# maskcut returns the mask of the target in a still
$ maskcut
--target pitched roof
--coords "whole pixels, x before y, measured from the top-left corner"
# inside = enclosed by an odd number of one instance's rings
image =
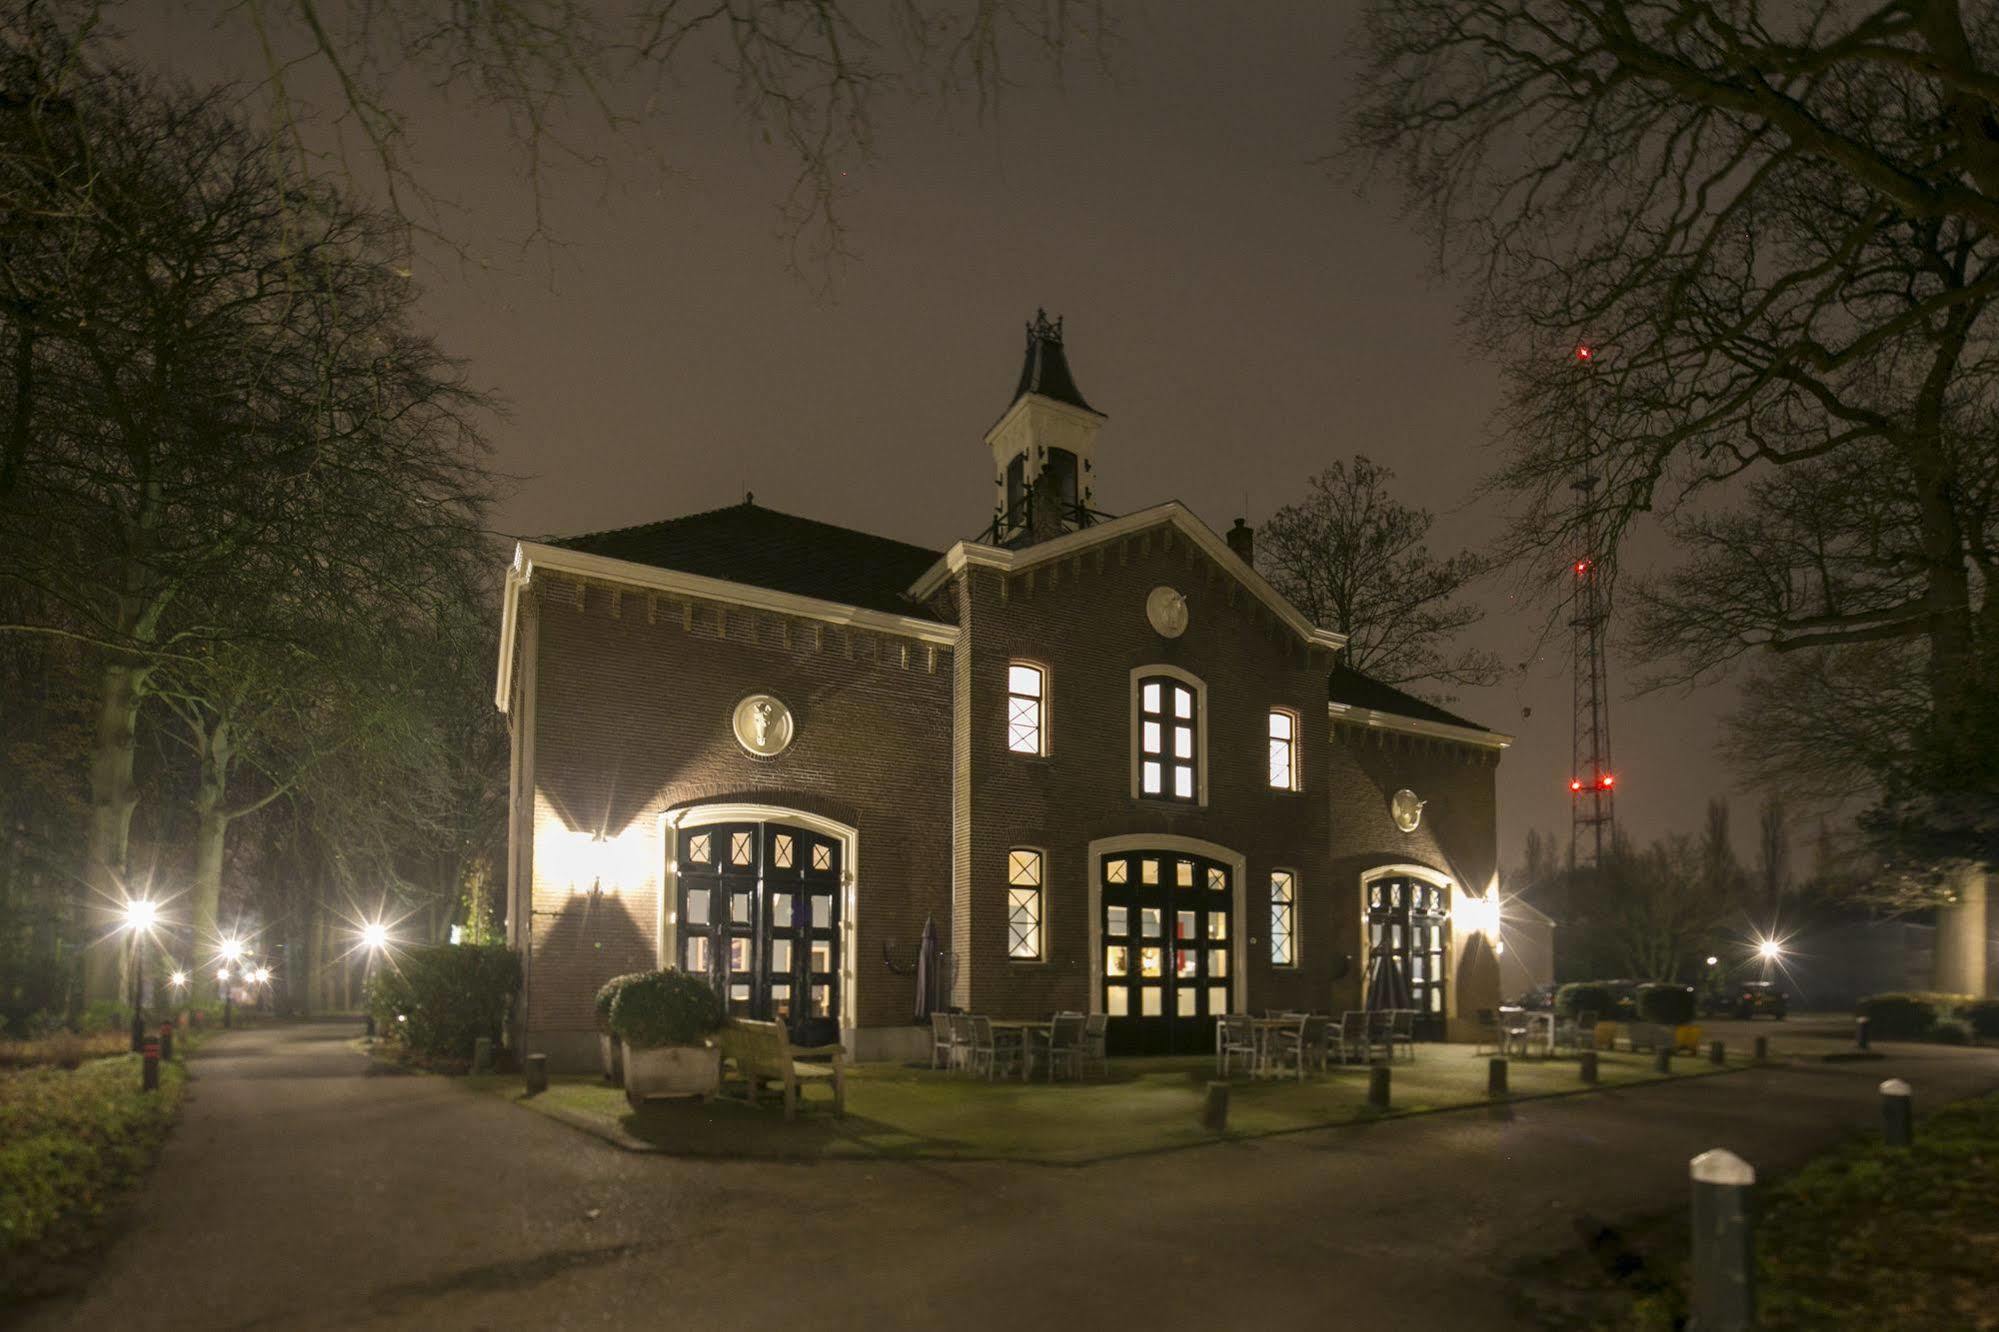
[[[1331,702],[1417,720],[1483,731],[1489,729],[1369,676],[1342,663],[1335,666],[1329,677],[1329,698]]]
[[[1050,323],[1044,311],[1037,311],[1037,319],[1027,327],[1026,353],[1022,371],[1014,393],[1013,402],[1030,392],[1089,411],[1096,412],[1080,393],[1067,362],[1060,318]]]
[[[747,498],[741,504],[639,526],[547,539],[547,543],[585,553],[920,619],[938,618],[906,595],[906,591],[940,556],[940,552],[759,506]]]

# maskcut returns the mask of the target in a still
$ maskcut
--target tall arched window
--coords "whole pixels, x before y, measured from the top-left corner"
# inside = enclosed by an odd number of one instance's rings
[[[1137,792],[1141,797],[1195,803],[1200,799],[1200,700],[1197,684],[1172,674],[1141,675],[1136,681],[1137,761]]]
[[[1046,673],[1039,667],[1023,662],[1012,662],[1008,669],[1007,726],[1008,748],[1014,753],[1040,755],[1048,752],[1046,720]]]

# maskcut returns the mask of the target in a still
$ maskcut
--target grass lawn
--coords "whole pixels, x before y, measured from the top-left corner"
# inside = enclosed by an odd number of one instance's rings
[[[1212,1058],[1113,1059],[1109,1081],[1054,1084],[986,1081],[894,1064],[863,1064],[849,1068],[845,1119],[831,1116],[828,1090],[810,1089],[798,1119],[787,1125],[775,1101],[753,1108],[737,1100],[653,1102],[633,1112],[620,1090],[589,1076],[558,1078],[541,1097],[526,1097],[518,1076],[469,1078],[469,1086],[669,1153],[717,1157],[987,1159],[1076,1164],[1215,1141],[1199,1122],[1205,1084],[1214,1076]],[[1383,1117],[1366,1106],[1367,1070],[1348,1068],[1300,1082],[1233,1080],[1228,1138],[1255,1137]],[[1462,1046],[1428,1045],[1411,1061],[1393,1065],[1392,1116],[1486,1103],[1487,1059]],[[1514,1099],[1581,1091],[1574,1060],[1513,1060],[1509,1069]],[[1606,1087],[1659,1080],[1650,1055],[1599,1054],[1600,1082]],[[1721,1072],[1702,1059],[1676,1058],[1670,1078]]]

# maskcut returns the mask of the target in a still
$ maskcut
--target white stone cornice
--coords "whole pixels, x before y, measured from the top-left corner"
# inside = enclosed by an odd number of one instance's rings
[[[1474,727],[1448,724],[1334,702],[1328,704],[1330,720],[1369,728],[1452,741],[1500,751],[1510,746],[1515,736]]]
[[[1314,626],[1252,567],[1240,559],[1223,539],[1178,501],[1171,501],[1016,550],[961,541],[950,548],[910,589],[910,596],[926,601],[949,579],[968,567],[990,568],[1010,575],[1071,556],[1163,524],[1171,524],[1235,577],[1308,644],[1334,651],[1345,646],[1346,636]]]

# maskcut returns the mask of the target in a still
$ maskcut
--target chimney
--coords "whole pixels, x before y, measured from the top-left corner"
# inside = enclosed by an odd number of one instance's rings
[[[1232,529],[1226,533],[1226,540],[1229,547],[1246,565],[1254,566],[1254,542],[1253,531],[1242,518],[1237,518]]]

